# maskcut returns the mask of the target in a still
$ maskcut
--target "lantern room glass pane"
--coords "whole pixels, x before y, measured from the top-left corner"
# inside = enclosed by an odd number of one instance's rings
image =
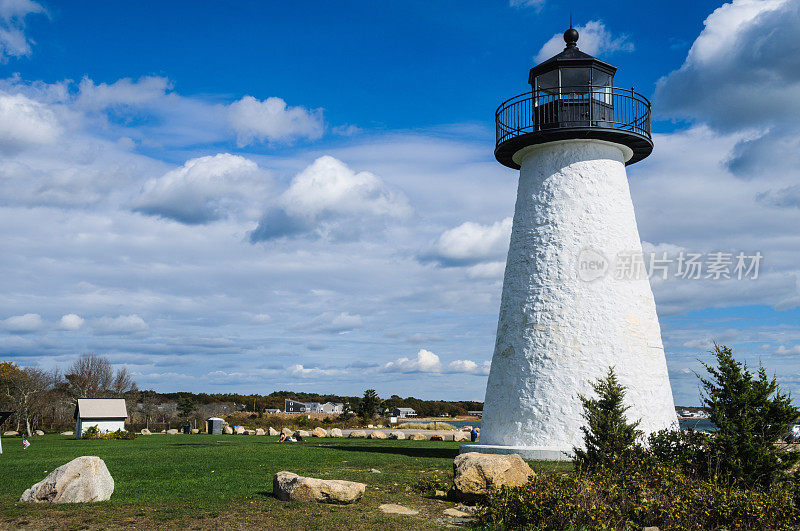
[[[557,69],[551,71],[541,74],[536,77],[536,86],[537,90],[546,92],[552,94],[559,94],[559,73]]]
[[[593,69],[592,78],[592,86],[611,86],[612,82],[612,76],[608,73],[597,69]]]
[[[561,68],[561,84],[563,92],[578,92],[580,87],[588,87],[590,84],[590,78],[591,70],[588,68]],[[583,91],[588,93],[588,90]]]

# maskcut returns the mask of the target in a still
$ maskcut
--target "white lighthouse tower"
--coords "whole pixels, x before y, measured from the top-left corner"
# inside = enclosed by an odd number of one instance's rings
[[[591,384],[613,366],[621,383],[627,387],[628,420],[641,420],[640,429],[647,433],[675,426],[677,422],[653,295],[643,265],[642,251],[625,168],[652,153],[649,100],[633,91],[612,86],[616,68],[577,49],[578,32],[571,28],[564,33],[565,51],[531,69],[529,79],[532,90],[504,102],[496,112],[497,142],[495,153],[498,162],[521,171],[503,289],[495,348],[486,393],[479,445],[464,445],[461,450],[494,453],[518,453],[529,459],[563,460],[582,442],[581,426],[585,425],[579,395],[592,396]]]

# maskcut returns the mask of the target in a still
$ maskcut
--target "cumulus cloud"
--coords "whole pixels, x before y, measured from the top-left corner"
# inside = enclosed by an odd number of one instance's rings
[[[341,369],[336,369],[312,367],[306,367],[301,364],[297,364],[290,367],[289,372],[291,375],[301,377],[325,377],[341,375],[345,372]]]
[[[43,6],[31,0],[1,0],[0,5],[0,62],[7,62],[10,57],[17,58],[30,55],[32,42],[25,34],[25,19],[28,15],[45,13]]]
[[[581,26],[574,26],[579,33],[578,48],[589,55],[597,56],[617,52],[630,52],[634,51],[634,45],[627,34],[615,35],[605,27],[604,21],[592,20]],[[565,46],[562,33],[556,33],[545,43],[535,57],[537,64],[561,52]]]
[[[35,313],[27,313],[27,314],[10,317],[2,321],[4,329],[13,334],[24,334],[33,333],[41,329],[44,323],[40,315]]]
[[[59,328],[62,330],[74,331],[79,329],[84,325],[85,320],[76,314],[66,314],[61,317],[59,324]]]
[[[117,317],[103,317],[97,320],[94,326],[95,333],[102,335],[126,335],[140,333],[145,331],[149,328],[147,324],[139,315],[133,314],[129,315],[121,315]]]
[[[376,227],[382,220],[405,217],[411,210],[404,194],[389,187],[377,176],[368,172],[355,172],[340,160],[330,156],[321,156],[293,179],[289,187],[279,198],[275,206],[266,212],[255,231],[251,232],[251,241],[255,242],[302,234],[343,238],[354,238],[364,230]]]
[[[46,105],[20,94],[11,94],[0,91],[0,152],[7,154],[21,151],[29,147],[50,144],[56,141],[62,132],[62,128],[55,113]]]
[[[246,217],[257,216],[256,206],[265,202],[268,185],[268,176],[253,161],[241,156],[223,153],[189,160],[181,167],[171,171],[158,178],[147,180],[139,195],[133,199],[131,206],[134,211],[175,220],[187,224],[204,224],[223,218],[233,213],[242,214]]]
[[[491,367],[491,361],[485,361],[479,364],[471,360],[456,360],[448,364],[448,372],[455,373],[461,373],[479,375],[488,375]]]
[[[161,76],[144,76],[136,80],[129,78],[123,78],[111,83],[96,83],[88,77],[84,77],[79,84],[79,90],[76,102],[77,107],[85,110],[96,111],[111,109],[119,111],[126,108],[131,109],[148,105],[162,100],[172,88],[169,79]]]
[[[436,261],[446,266],[457,266],[470,265],[482,262],[494,262],[494,264],[474,271],[476,276],[496,274],[501,264],[497,259],[503,258],[507,255],[513,220],[510,216],[490,225],[484,225],[473,222],[466,222],[441,234],[428,252],[424,254],[422,258]]]
[[[420,349],[415,358],[402,357],[393,361],[386,363],[383,368],[386,372],[415,373],[436,373],[441,372],[442,366],[439,357],[434,353],[425,349]]]
[[[300,106],[288,107],[285,101],[278,97],[270,97],[262,101],[250,96],[246,96],[229,106],[229,122],[236,134],[239,146],[245,146],[255,142],[268,142],[290,141],[296,138],[318,139],[322,136],[324,129],[324,123],[321,109],[310,110]]]
[[[771,178],[790,168],[795,168],[800,161],[800,126],[800,107],[797,103],[800,98],[800,4],[792,0],[735,0],[721,6],[707,17],[704,29],[693,44],[682,66],[658,81],[655,97],[657,107],[664,114],[705,123],[718,131],[750,131],[749,135],[738,143],[727,158],[727,166],[737,176],[750,178],[762,175]]]

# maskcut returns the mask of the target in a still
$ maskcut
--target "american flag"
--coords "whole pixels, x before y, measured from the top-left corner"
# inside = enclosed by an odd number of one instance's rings
[[[30,445],[30,443],[23,435],[23,449],[27,449]]]

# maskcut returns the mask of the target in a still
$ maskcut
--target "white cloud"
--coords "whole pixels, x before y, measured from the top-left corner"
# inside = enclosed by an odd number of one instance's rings
[[[10,317],[2,321],[4,329],[13,334],[26,334],[35,332],[42,328],[44,323],[40,315],[33,313],[27,313],[27,314]]]
[[[61,317],[59,324],[59,328],[63,330],[75,331],[81,328],[84,324],[85,320],[76,314],[66,314]]]
[[[131,206],[134,211],[176,220],[188,224],[204,224],[223,218],[232,213],[243,214],[245,218],[257,217],[259,206],[265,202],[269,183],[268,175],[257,167],[256,163],[242,156],[221,153],[214,156],[207,156],[189,160],[181,167],[171,171],[158,178],[148,180],[144,185],[140,194],[133,199]]]
[[[579,33],[578,48],[589,55],[597,56],[619,52],[630,52],[634,50],[634,45],[626,34],[615,35],[610,32],[601,20],[592,20],[581,26],[574,26]],[[552,36],[542,47],[535,57],[535,62],[540,63],[563,51],[565,44],[562,33],[557,33]]]
[[[283,99],[276,97],[270,97],[265,100],[261,101],[251,96],[246,96],[229,106],[229,117],[230,125],[236,133],[239,146],[245,146],[254,142],[270,141],[268,142],[288,141],[298,138],[319,139],[324,131],[324,123],[321,109],[309,110],[303,107],[288,107]]]
[[[473,222],[466,222],[452,229],[447,230],[439,237],[430,250],[424,257],[436,260],[445,265],[466,265],[493,260],[496,264],[473,272],[477,275],[496,273],[498,268],[498,258],[504,258],[507,253],[513,221],[510,216],[490,225],[484,225]]]
[[[168,94],[171,89],[171,83],[167,78],[158,76],[144,76],[135,81],[130,78],[122,78],[110,84],[104,83],[97,84],[88,77],[84,77],[79,84],[79,92],[76,102],[76,106],[82,109],[95,112],[110,109],[119,110],[125,108],[133,108],[146,106],[163,100]]]
[[[103,317],[97,320],[94,327],[96,333],[102,335],[123,335],[134,334],[146,331],[149,328],[147,324],[139,315],[132,314],[130,315],[122,315],[113,318],[109,317]]]
[[[412,211],[404,194],[389,187],[377,176],[368,172],[356,173],[340,160],[330,156],[321,156],[295,177],[288,188],[278,199],[276,207],[268,210],[251,236],[252,241],[268,240],[293,235],[305,234],[351,238],[365,230],[374,229],[382,219],[403,218]]]
[[[25,34],[25,19],[29,14],[45,13],[44,8],[38,3],[31,0],[1,0],[0,5],[0,61],[5,62],[11,57],[23,57],[31,54],[31,41]]]
[[[437,373],[441,371],[442,366],[439,357],[434,353],[425,349],[420,349],[415,358],[411,359],[407,357],[402,357],[394,361],[389,362],[383,366],[383,370],[387,372],[414,373]]]
[[[448,372],[457,373],[462,373],[480,375],[488,375],[491,367],[491,361],[485,361],[479,364],[471,360],[456,360],[448,364]]]
[[[799,344],[788,347],[782,345],[778,346],[774,353],[780,355],[800,355],[800,344]]]
[[[15,153],[32,146],[51,144],[57,140],[62,132],[62,128],[55,113],[45,105],[20,94],[11,94],[0,91],[0,152],[7,153]]]
[[[294,376],[303,377],[327,377],[341,375],[346,371],[339,369],[328,369],[312,367],[306,367],[301,364],[296,364],[289,368],[289,373]]]
[[[531,7],[537,10],[537,11],[541,9],[546,2],[546,0],[509,0],[509,5],[513,7]]]
[[[270,315],[268,314],[260,313],[262,314],[256,314],[252,316],[252,320],[254,323],[261,324],[265,324],[271,321],[272,319]]]
[[[347,312],[335,313],[327,312],[318,316],[307,323],[297,325],[290,328],[293,330],[300,330],[310,332],[341,333],[351,331],[363,327],[363,318],[359,315],[354,315]]]

